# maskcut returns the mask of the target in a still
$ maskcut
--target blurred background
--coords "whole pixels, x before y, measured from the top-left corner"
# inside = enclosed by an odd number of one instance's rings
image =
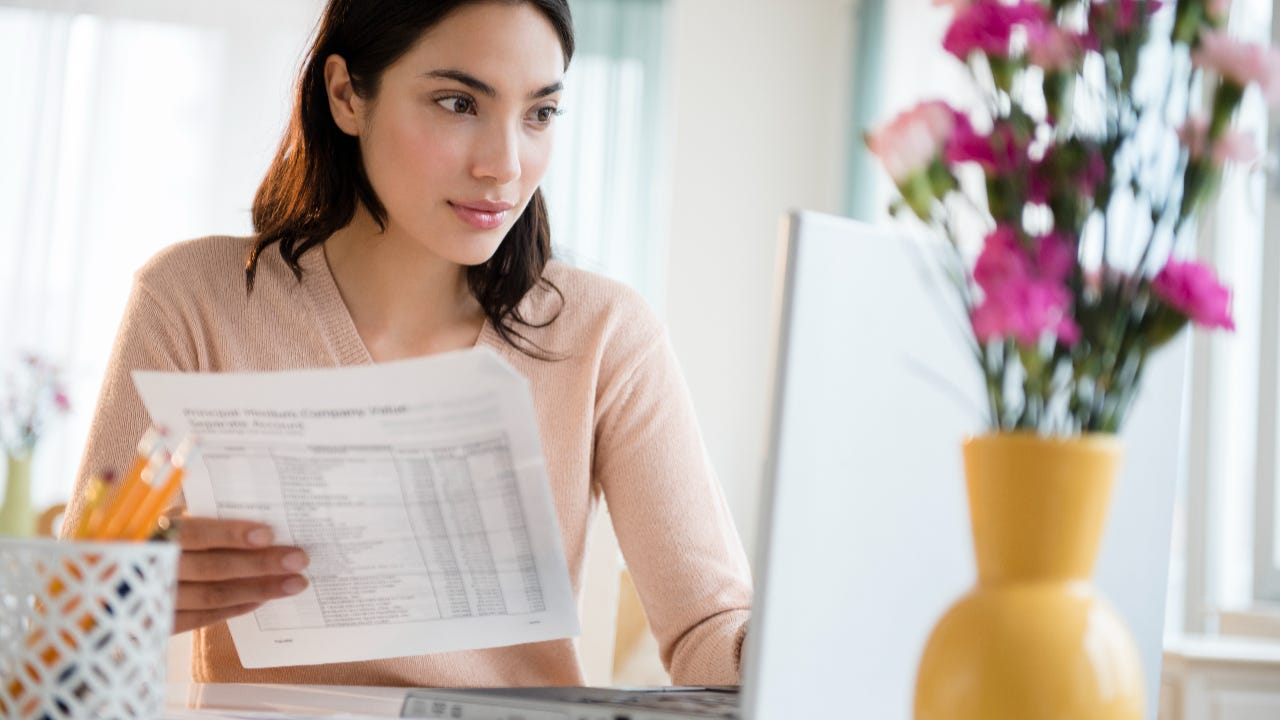
[[[774,345],[773,318],[779,220],[795,207],[884,221],[891,186],[863,149],[861,132],[924,97],[941,96],[963,103],[966,74],[938,45],[950,12],[920,0],[572,0],[580,50],[569,73],[554,164],[546,182],[558,254],[569,262],[613,276],[637,288],[666,320],[698,410],[708,452],[724,485],[745,546],[755,549],[759,489],[764,467]],[[69,493],[109,350],[135,270],[170,242],[211,234],[250,234],[249,204],[284,127],[296,72],[323,2],[314,0],[0,0],[0,80],[10,109],[0,120],[0,363],[32,350],[64,366],[73,412],[50,426],[35,463],[37,503],[63,502]],[[1276,193],[1267,191],[1267,166],[1227,177],[1219,209],[1202,223],[1201,248],[1233,288],[1237,333],[1196,338],[1185,474],[1177,479],[1178,494],[1166,629],[1170,644],[1195,661],[1190,639],[1235,636],[1280,638],[1280,533],[1276,524],[1277,350],[1280,345]],[[1273,6],[1266,0],[1235,0],[1232,31],[1260,42],[1273,36]],[[1250,97],[1242,122],[1265,140],[1269,121],[1260,100]],[[1280,651],[1221,650],[1228,659],[1259,652],[1280,667]]]

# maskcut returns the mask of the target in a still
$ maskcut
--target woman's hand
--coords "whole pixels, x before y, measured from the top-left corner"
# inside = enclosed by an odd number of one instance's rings
[[[307,579],[296,573],[307,567],[309,560],[301,548],[273,546],[273,533],[269,526],[253,522],[199,517],[183,517],[180,522],[179,535],[182,550],[179,562],[177,600],[174,633],[180,633],[252,611],[267,601],[300,593],[307,587]]]

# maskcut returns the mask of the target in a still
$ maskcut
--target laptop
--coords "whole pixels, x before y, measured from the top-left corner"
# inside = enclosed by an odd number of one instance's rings
[[[414,689],[406,695],[401,717],[483,720],[633,720],[806,718],[831,716],[905,719],[911,717],[916,666],[930,630],[948,606],[971,586],[975,577],[959,446],[965,436],[983,431],[983,386],[966,344],[963,313],[936,269],[930,239],[817,213],[796,211],[785,221],[775,328],[778,338],[768,456],[762,492],[753,615],[744,650],[742,687],[738,688],[598,688]],[[1094,579],[1129,625],[1137,641],[1147,682],[1148,718],[1156,717],[1174,490],[1181,467],[1170,443],[1182,445],[1186,368],[1190,346],[1183,344],[1154,358],[1125,434],[1126,465],[1116,491]]]

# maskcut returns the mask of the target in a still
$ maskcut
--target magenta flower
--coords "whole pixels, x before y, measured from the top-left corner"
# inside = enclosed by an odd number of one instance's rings
[[[1008,174],[1019,167],[1024,151],[1012,127],[1004,123],[998,123],[990,135],[980,135],[975,132],[971,125],[957,126],[954,137],[947,147],[945,153],[945,160],[950,166],[966,162],[975,162],[990,174]]]
[[[1083,197],[1093,197],[1098,185],[1106,179],[1107,169],[1101,153],[1096,146],[1087,145],[1082,148],[1066,148],[1060,145],[1049,146],[1042,158],[1034,164],[1027,178],[1027,199],[1034,203],[1047,203],[1055,190],[1068,192]]]
[[[1195,261],[1170,260],[1152,281],[1152,290],[1160,300],[1185,315],[1196,324],[1206,328],[1221,328],[1234,331],[1234,324],[1230,311],[1230,291],[1217,280],[1211,268]]]
[[[1039,275],[1043,279],[1061,283],[1065,283],[1072,275],[1078,261],[1078,254],[1074,238],[1061,233],[1051,233],[1037,239],[1037,268]]]
[[[992,57],[1008,57],[1013,30],[1016,26],[1047,22],[1048,18],[1046,8],[1033,0],[1021,0],[1015,4],[1007,5],[995,0],[980,0],[958,10],[944,37],[943,49],[965,62],[974,51],[980,51]]]
[[[1019,243],[1016,232],[1007,226],[1001,225],[985,237],[983,249],[975,263],[973,273],[976,282],[986,293],[991,293],[1008,284],[1031,277],[1033,273],[1030,259]]]
[[[975,335],[981,343],[1011,337],[1026,346],[1035,346],[1047,334],[1051,334],[1057,341],[1067,346],[1074,345],[1080,338],[1080,328],[1070,315],[1071,295],[1065,286],[1044,281],[1024,280],[1008,284],[997,294],[987,295],[979,306],[974,309],[971,319]]]
[[[1025,345],[1036,345],[1047,332],[1069,346],[1078,341],[1081,331],[1070,315],[1072,296],[1064,283],[1074,269],[1076,258],[1073,244],[1068,237],[1049,235],[1035,241],[1036,259],[1034,263],[1012,229],[1001,226],[987,236],[983,249],[974,266],[974,279],[983,292],[983,301],[973,312],[971,319],[976,337],[981,343],[1010,336]]]
[[[1115,35],[1127,35],[1144,26],[1147,22],[1149,17],[1162,8],[1164,4],[1161,0],[1145,0],[1145,14],[1143,0],[1107,0],[1102,2],[1095,1],[1090,10],[1090,25],[1096,27],[1108,27]]]
[[[1152,15],[1162,7],[1163,3],[1159,0],[1132,0],[1119,0],[1116,4],[1116,30],[1121,33],[1129,33],[1140,23],[1146,21],[1147,16]],[[1145,8],[1146,14],[1141,13]]]
[[[67,413],[72,406],[61,380],[61,370],[54,364],[34,353],[25,353],[20,357],[21,363],[17,372],[6,375],[4,386],[0,388],[0,403],[5,409],[0,415],[0,444],[9,455],[29,455],[34,449],[40,438],[47,419],[52,413]]]
[[[1072,238],[1060,233],[1053,233],[1033,239],[1034,258],[1021,244],[1015,231],[1002,224],[986,237],[983,250],[975,263],[973,273],[976,283],[987,293],[998,292],[1001,287],[1012,282],[1028,279],[1048,280],[1057,283],[1065,282],[1073,273],[1077,260],[1076,246]]]
[[[1217,73],[1225,80],[1241,88],[1257,83],[1268,103],[1273,106],[1280,102],[1280,51],[1266,46],[1238,42],[1230,38],[1226,32],[1205,29],[1199,34],[1200,44],[1192,55],[1193,63],[1197,66]]]

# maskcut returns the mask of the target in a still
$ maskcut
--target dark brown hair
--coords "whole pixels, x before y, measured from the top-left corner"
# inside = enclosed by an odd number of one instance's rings
[[[331,115],[324,75],[325,60],[334,53],[345,59],[354,92],[362,98],[375,98],[383,71],[408,51],[428,30],[457,8],[477,2],[529,3],[546,15],[559,37],[567,67],[575,46],[568,0],[329,0],[301,71],[291,119],[275,157],[253,200],[252,217],[257,240],[246,261],[246,287],[251,293],[261,252],[274,243],[296,277],[301,279],[300,256],[351,222],[359,203],[367,209],[382,229],[386,227],[386,213],[365,172],[357,139],[342,132]],[[549,222],[540,188],[489,261],[466,269],[469,288],[498,334],[508,343],[525,353],[544,358],[545,352],[519,332],[515,326],[546,327],[559,313],[537,324],[520,316],[518,305],[528,292],[540,284],[564,298],[556,287],[541,276],[552,255]],[[534,347],[538,352],[530,352],[516,341]]]

